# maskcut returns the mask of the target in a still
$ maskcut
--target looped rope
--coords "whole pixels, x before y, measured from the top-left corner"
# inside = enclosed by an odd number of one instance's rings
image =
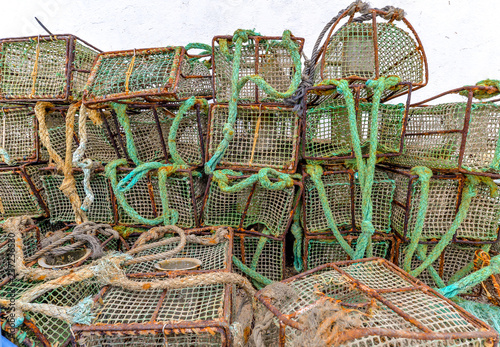
[[[64,162],[57,152],[52,148],[46,121],[47,110],[55,106],[48,102],[37,102],[34,109],[38,122],[40,139],[42,143],[46,148],[52,161],[56,164],[57,169],[63,171],[64,178],[62,183],[59,188],[70,201],[75,215],[75,220],[78,225],[88,220],[85,213],[81,208],[81,201],[76,189],[76,183],[72,171],[72,151],[74,128],[74,121],[76,112],[81,103],[71,104],[66,115],[66,149],[65,158]]]
[[[498,95],[500,95],[500,80],[486,79],[476,83],[476,86],[493,87],[495,88],[493,88],[476,90],[473,91],[473,97],[480,100],[482,99],[486,99],[494,97]],[[467,96],[470,92],[467,90],[463,90],[458,93],[463,96]]]
[[[208,109],[208,103],[206,99],[202,99],[191,97],[182,104],[177,113],[174,119],[170,128],[168,139],[168,145],[170,153],[172,160],[175,164],[184,165],[188,165],[185,161],[180,155],[177,149],[177,145],[176,140],[178,129],[182,120],[189,109],[196,105],[200,105],[204,109]]]
[[[164,164],[156,162],[145,163],[138,166],[119,182],[117,178],[117,170],[118,166],[122,166],[127,164],[126,159],[119,159],[108,163],[105,168],[105,175],[109,178],[111,185],[116,197],[117,201],[129,216],[140,223],[148,225],[157,225],[162,223],[165,225],[174,225],[178,222],[179,215],[177,211],[170,208],[169,206],[167,188],[167,178],[179,169],[187,169],[183,165],[171,164]],[[134,185],[150,171],[158,169],[158,180],[162,209],[162,215],[152,219],[148,219],[140,216],[138,212],[133,209],[127,201],[124,193],[131,189]]]
[[[240,92],[244,85],[250,81],[254,83],[267,94],[275,98],[281,99],[289,97],[294,93],[301,81],[301,60],[299,52],[299,46],[291,38],[291,33],[288,29],[283,32],[281,43],[289,53],[294,64],[295,71],[290,85],[287,91],[283,92],[279,92],[258,75],[245,76],[239,79],[239,73],[243,43],[248,42],[249,31],[238,29],[233,36],[233,41],[235,45],[233,60],[231,84],[231,97],[229,101],[229,113],[227,121],[223,129],[223,139],[218,145],[216,150],[211,158],[205,165],[205,172],[209,174],[213,173],[217,165],[220,161],[234,136],[234,125],[236,121],[237,113],[237,105]],[[253,31],[249,34],[252,35]]]
[[[235,176],[241,176],[243,173],[230,170],[217,170],[213,172],[213,180],[217,182],[220,190],[226,193],[233,193],[241,191],[251,186],[258,181],[262,186],[264,188],[270,190],[282,190],[293,186],[293,180],[290,175],[275,170],[271,168],[262,168],[258,173],[254,174],[243,180],[231,186],[228,175]],[[271,182],[270,177],[275,177],[279,180],[276,182]]]

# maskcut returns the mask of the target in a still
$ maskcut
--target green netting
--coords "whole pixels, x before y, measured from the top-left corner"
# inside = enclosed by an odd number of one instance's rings
[[[178,99],[186,99],[192,96],[211,96],[211,80],[205,77],[211,76],[209,71],[198,59],[190,60],[182,47],[159,48],[143,49],[104,53],[100,55],[94,66],[86,88],[85,103],[92,104],[115,100],[125,99],[129,100],[139,96],[150,100],[159,101]],[[195,78],[187,78],[191,76],[206,76]]]
[[[452,305],[450,301],[442,299],[432,292],[423,290],[415,283],[378,261],[366,262],[342,266],[342,270],[369,288],[365,290],[354,284],[351,279],[333,269],[317,271],[287,283],[290,293],[271,301],[273,307],[281,314],[287,315],[309,329],[299,330],[286,325],[282,338],[286,346],[308,345],[333,345],[332,339],[329,344],[324,341],[328,338],[340,337],[342,332],[346,338],[340,345],[361,347],[372,346],[480,346],[491,342],[496,333],[473,320],[471,315]],[[278,340],[278,318],[274,318],[271,324],[263,327],[264,323],[258,327],[263,328],[262,336],[267,341],[264,346],[275,346]],[[410,334],[423,332],[417,325],[417,322],[423,323],[434,337],[423,340]],[[396,306],[400,311],[393,310],[391,306],[373,298],[372,293],[378,289],[389,290],[380,294],[388,303]],[[337,323],[344,324],[341,329],[326,330],[327,327],[335,327]],[[344,312],[335,302],[341,305],[351,305]],[[276,296],[271,288],[262,290],[263,297],[269,291]],[[489,330],[489,338],[480,336],[484,330]],[[255,322],[262,322],[265,316],[257,316]],[[412,291],[397,291],[409,287],[414,287]],[[323,334],[315,334],[321,328],[325,329]],[[357,304],[356,313],[349,309]],[[329,320],[335,312],[337,319]],[[402,311],[408,316],[403,318]]]
[[[252,36],[248,41],[243,43],[241,51],[241,57],[238,80],[246,76],[259,75],[272,87],[279,92],[285,92],[290,87],[295,71],[295,66],[292,57],[283,40],[270,40],[265,36]],[[233,58],[235,54],[235,42],[223,37],[215,37],[213,55],[215,99],[219,102],[229,102],[231,95],[231,83],[233,71]],[[238,103],[281,102],[277,99],[270,96],[254,84],[254,82],[250,81],[244,85],[239,95]],[[291,40],[299,46],[299,54],[302,49],[303,39],[292,37]]]
[[[364,80],[377,78],[376,67],[380,76],[398,75],[404,81],[414,84],[421,84],[426,83],[425,70],[425,57],[423,51],[419,48],[414,35],[407,32],[398,26],[399,22],[387,23],[378,22],[376,26],[377,34],[377,59],[375,55],[373,26],[371,22],[365,23],[351,22],[340,27],[331,37],[326,50],[319,62],[323,73],[315,75],[318,80],[337,79],[347,78],[355,76]],[[385,90],[382,99],[391,94],[391,90]],[[404,86],[399,92],[407,91],[408,87]]]
[[[50,212],[50,220],[53,222],[61,221],[62,222],[75,222],[75,215],[70,201],[59,188],[63,182],[64,176],[55,174],[46,174],[41,177],[43,184],[45,193],[47,197],[47,202]],[[114,223],[113,207],[111,201],[111,194],[107,179],[103,174],[95,174],[90,180],[90,185],[94,193],[95,198],[87,212],[87,216],[90,221],[108,223]],[[79,197],[85,197],[83,182],[83,174],[75,173],[76,186]]]
[[[194,207],[199,220],[200,219],[206,182],[204,178],[193,176],[192,182],[188,176],[181,174],[175,174],[167,177],[167,194],[169,207],[177,211],[179,215],[179,219],[177,225],[184,228],[193,228],[197,226]],[[144,177],[138,180],[136,184],[130,189],[123,193],[127,202],[136,211],[144,218],[154,218],[161,215],[163,211],[158,184],[158,177],[155,172],[148,177]],[[119,224],[130,225],[142,224],[127,214],[121,205],[118,205]],[[193,206],[193,198],[191,188],[193,188],[195,196],[196,207]],[[118,174],[119,181],[124,178],[127,174]],[[150,191],[152,191],[153,199],[151,198]],[[152,186],[149,189],[148,185]]]
[[[421,240],[439,239],[449,230],[455,218],[457,212],[458,200],[461,195],[459,189],[464,177],[452,175],[448,178],[431,177],[429,187],[428,209],[425,216]],[[457,230],[456,237],[469,240],[492,241],[498,239],[498,228],[500,220],[500,197],[493,197],[489,187],[481,182],[477,187],[477,195],[473,197],[466,217]],[[417,180],[410,181],[408,176],[398,173],[387,171],[388,176],[396,182],[396,187],[394,200],[406,206],[408,194],[410,194],[408,218],[405,222],[406,209],[400,205],[393,203],[392,227],[399,235],[409,238],[414,233],[419,206],[421,191],[421,183]]]
[[[258,273],[273,281],[281,281],[284,275],[283,270],[285,247],[284,241],[280,241],[265,237],[252,236],[245,234],[236,234],[233,243],[233,255],[242,261],[246,266],[251,267],[254,261],[256,265],[254,270]],[[240,274],[247,275],[234,266],[233,271]],[[260,250],[259,243],[265,243],[263,247]],[[260,256],[255,256],[258,249],[260,252]],[[243,262],[242,255],[244,253],[244,260]]]
[[[354,201],[354,217],[357,230],[361,230],[362,214],[362,201],[361,190],[356,173],[354,181],[354,196],[352,196],[350,179],[349,177],[350,173],[343,169],[339,169],[345,172],[335,173],[328,173],[322,176],[322,179],[333,216],[339,229],[352,230],[352,198]],[[392,200],[395,188],[394,181],[389,178],[387,174],[377,169],[375,172],[371,198],[373,203],[373,215],[372,220],[375,230],[383,232],[390,232],[391,210]],[[328,222],[322,207],[317,188],[311,179],[308,176],[305,180],[305,231],[308,233],[316,233],[331,232]],[[335,166],[331,171],[337,171]]]
[[[248,106],[240,105],[237,109],[237,115],[234,127],[234,135],[218,165],[224,166],[269,167],[284,170],[294,170],[298,160],[299,140],[299,115],[287,107],[257,106]],[[209,157],[213,156],[224,137],[224,128],[229,116],[229,105],[213,105],[210,111],[210,138],[208,146]],[[249,81],[244,88],[250,83]]]
[[[460,131],[464,129],[464,120],[467,110],[466,103],[462,102],[410,108],[403,152],[401,156],[390,158],[388,162],[411,167],[421,165],[434,169],[465,169],[471,171],[478,171],[499,172],[498,161],[498,144],[500,140],[500,105],[489,103],[473,103],[470,112],[470,117],[463,156],[460,152],[460,147],[464,145]]]
[[[307,253],[306,266],[308,270],[327,263],[349,260],[349,256],[343,249],[336,239],[306,239],[305,247],[307,247]],[[393,243],[389,240],[372,240],[373,256],[384,258],[388,257]],[[350,243],[354,248],[356,244],[356,239],[353,239]]]
[[[309,107],[307,111],[306,120],[305,145],[305,157],[309,160],[325,160],[353,155],[353,146],[351,137],[347,107],[343,98],[337,99],[327,98],[317,106]],[[401,104],[394,105],[380,104],[379,109],[377,144],[377,154],[381,156],[392,153],[399,153],[403,136],[403,126],[405,115],[405,106]],[[372,103],[360,102],[357,111],[357,130],[359,134],[363,155],[367,155],[369,146]]]
[[[72,50],[75,55],[69,65],[71,69],[90,70],[97,54],[96,51],[74,37],[73,47],[67,46],[71,36],[38,36],[10,42],[6,40],[0,40],[1,57],[0,62],[0,98],[5,100],[22,99],[29,99],[34,100],[45,99],[66,100],[66,92],[69,88],[69,100],[77,100],[81,98],[84,86],[89,74],[88,72],[67,70],[68,60]],[[68,74],[71,78],[69,87],[67,84]]]
[[[23,168],[14,170],[0,171],[0,220],[4,220],[10,217],[25,215],[35,218],[45,216],[45,212],[28,182],[29,180],[39,192],[42,188],[38,169],[43,165],[30,165],[25,167],[26,178],[21,175],[18,170]],[[44,198],[42,190],[41,192],[42,198]]]
[[[246,229],[254,228],[257,231],[263,232],[265,228],[271,234],[275,236],[283,235],[287,230],[288,224],[292,218],[292,212],[295,195],[295,186],[289,187],[282,190],[272,190],[264,188],[258,181],[252,196],[251,194],[252,186],[247,187],[238,192],[230,193],[223,192],[216,181],[212,179],[210,186],[203,213],[203,224],[213,226],[224,225],[238,228],[243,218],[242,227]],[[232,186],[244,180],[244,178],[235,178],[230,180]],[[243,215],[249,199],[251,199],[245,216]]]

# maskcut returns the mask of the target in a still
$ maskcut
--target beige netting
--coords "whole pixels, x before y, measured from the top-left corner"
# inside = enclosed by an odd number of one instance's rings
[[[96,50],[74,36],[60,35],[62,36],[40,36],[36,37],[0,40],[1,57],[0,62],[0,99],[7,100],[47,100],[64,101],[77,100],[81,98],[84,86],[97,53]],[[68,78],[71,83],[67,86]]]
[[[278,107],[258,105],[254,106],[239,105],[234,126],[234,135],[218,165],[224,166],[267,167],[294,171],[298,162],[299,138],[299,115],[290,108],[282,106]],[[209,158],[215,153],[224,136],[223,130],[229,115],[229,105],[213,105],[210,110],[210,135],[208,147]]]
[[[44,201],[45,196],[40,178],[39,168],[43,165],[27,165],[9,170],[4,170],[0,171],[0,220],[4,220],[10,217],[25,215],[32,217],[37,217],[46,216]]]
[[[238,192],[230,193],[223,192],[215,180],[211,180],[203,211],[203,224],[212,226],[225,225],[237,228],[242,224],[242,228],[249,230],[251,229],[276,236],[282,235],[287,231],[288,225],[291,221],[296,193],[296,187],[294,186],[280,190],[270,190],[263,187],[260,182],[256,182],[254,191],[252,186],[247,187]],[[229,184],[234,185],[246,178],[232,178]]]
[[[4,281],[7,277],[15,275],[15,237],[9,234],[2,229],[0,232],[0,282]],[[36,228],[32,227],[27,229],[22,233],[23,245],[23,252],[26,258],[31,256],[38,250],[39,235]]]
[[[305,159],[310,161],[319,160],[330,160],[340,158],[353,157],[353,148],[347,107],[344,98],[333,98],[339,94],[326,98],[317,105],[308,107],[306,117],[305,144]],[[403,136],[403,128],[405,116],[405,106],[401,104],[394,105],[386,104],[381,104],[378,109],[378,123],[377,150],[378,156],[387,156],[391,154],[400,153]],[[357,131],[359,135],[363,156],[368,154],[369,146],[372,103],[360,102],[357,108]]]
[[[357,174],[342,168],[340,173],[335,169],[331,172],[326,171],[322,178],[330,208],[336,223],[339,229],[348,230],[353,230],[353,219],[352,212],[354,209],[354,220],[356,229],[361,231],[362,213],[362,204],[361,189],[357,178]],[[373,213],[372,222],[376,231],[386,232],[390,232],[391,208],[392,200],[395,188],[395,183],[386,173],[376,169],[375,173],[371,197],[373,205]],[[331,232],[320,199],[317,188],[311,179],[308,176],[305,180],[305,212],[304,216],[306,233],[316,233]],[[355,176],[350,179],[350,175]],[[353,188],[350,184],[354,184]]]
[[[500,140],[500,105],[492,103],[473,103],[470,112],[470,119],[467,130],[464,123],[467,110],[466,102],[462,102],[410,108],[402,156],[389,159],[390,163],[411,167],[420,165],[435,169],[464,169],[470,171],[483,171],[498,172],[497,161],[498,154],[497,145]],[[466,132],[465,145],[462,140],[462,131]],[[465,146],[462,154],[460,151],[461,146]]]
[[[250,39],[242,45],[241,58],[238,79],[246,76],[255,75],[260,75],[268,84],[279,92],[285,92],[290,87],[295,71],[295,67],[290,53],[286,48],[281,39],[273,39],[263,36],[250,36]],[[231,82],[233,71],[233,60],[235,45],[232,41],[232,37],[218,36],[214,38],[213,65],[214,69],[213,73],[214,77],[215,98],[219,103],[229,102],[231,95]],[[279,101],[270,96],[256,86],[254,82],[248,81],[241,90],[238,101],[240,103],[274,102]],[[292,37],[292,41],[299,45],[299,51],[301,53],[304,39]]]
[[[286,346],[328,346],[332,345],[351,346],[439,346],[450,345],[459,346],[486,345],[492,342],[496,335],[493,329],[479,323],[471,315],[448,300],[438,296],[429,288],[424,291],[403,272],[385,261],[377,260],[347,264],[336,268],[326,267],[307,275],[301,275],[286,282],[290,295],[275,298],[266,292],[268,288],[264,289],[256,295],[263,302],[263,298],[272,298],[265,306],[276,308],[281,316],[274,317],[274,323],[261,333],[266,337],[265,346],[275,346],[278,340],[278,332],[277,325],[279,317],[287,317],[298,323],[302,330],[298,330],[285,323],[284,338]],[[486,337],[481,337],[485,330],[489,332]],[[362,285],[356,285],[353,280],[358,280]],[[431,339],[428,334],[434,334]],[[256,322],[260,321],[258,316]]]
[[[140,49],[100,54],[94,66],[86,88],[84,99],[86,106],[116,100],[146,99],[157,101],[184,99],[194,96],[211,96],[211,88],[210,72],[198,59],[190,59],[183,47],[168,47],[162,48]]]
[[[438,239],[450,229],[456,215],[461,189],[465,178],[461,176],[450,175],[448,176],[435,176],[430,179],[427,212],[425,218],[421,237],[423,240]],[[492,197],[491,188],[481,182],[477,187],[477,195],[473,197],[466,216],[457,231],[456,238],[461,239],[487,241],[497,241],[500,218],[500,197]],[[398,203],[393,203],[392,228],[400,235],[409,239],[414,231],[420,202],[421,188],[420,182],[416,178],[398,171],[387,171],[388,176],[396,182],[396,188],[394,200]],[[408,194],[410,194],[409,205],[405,208],[407,204]]]

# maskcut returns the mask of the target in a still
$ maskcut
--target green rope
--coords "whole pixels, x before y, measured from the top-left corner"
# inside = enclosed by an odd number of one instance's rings
[[[473,97],[477,99],[485,99],[489,98],[494,97],[500,94],[500,80],[485,79],[476,83],[476,87],[477,86],[496,87],[497,91],[483,90],[477,90],[473,91]],[[463,90],[458,93],[463,96],[468,96],[469,92],[468,90]]]
[[[471,273],[474,269],[474,261],[472,261],[468,263],[468,264],[458,271],[449,279],[448,284],[451,284],[456,282]],[[488,253],[492,245],[493,244],[485,244],[480,247],[484,252]]]
[[[192,97],[182,103],[179,109],[177,114],[174,119],[170,128],[168,139],[168,145],[170,153],[172,160],[175,164],[184,165],[188,165],[184,160],[179,154],[177,150],[177,145],[176,140],[178,129],[183,118],[188,110],[196,104],[200,104],[204,109],[208,108],[208,102],[204,99],[199,99]]]
[[[327,198],[325,188],[321,179],[323,173],[323,169],[318,165],[306,165],[306,171],[309,175],[315,186],[317,190],[324,213],[328,223],[328,225],[336,239],[343,249],[349,256],[349,257],[353,258],[354,254],[354,250],[344,238],[338,229],[330,207],[329,202]]]
[[[500,273],[500,254],[490,259],[490,265],[487,266],[480,269],[452,284],[446,287],[439,290],[444,297],[451,298],[459,294],[465,293],[491,276]]]
[[[457,297],[452,300],[464,309],[479,319],[485,322],[495,329],[500,334],[500,307],[495,306],[479,302],[470,301]]]
[[[138,155],[134,141],[129,117],[126,113],[127,104],[120,104],[112,102],[110,105],[116,112],[117,118],[125,133],[126,137],[126,144],[127,152],[130,157],[135,165],[139,165],[144,163],[138,159]]]
[[[185,50],[187,51],[191,49],[198,49],[205,50],[199,54],[202,55],[210,55],[212,52],[212,48],[210,45],[202,43],[190,43],[185,46]]]
[[[138,166],[119,182],[117,179],[117,167],[128,164],[125,159],[119,159],[109,163],[105,168],[105,174],[110,181],[111,185],[116,197],[117,201],[128,215],[135,220],[140,223],[148,225],[157,225],[162,223],[165,225],[175,225],[178,221],[179,215],[177,211],[169,208],[167,188],[167,178],[179,169],[187,169],[184,166],[175,164],[164,164],[156,162],[145,163]],[[131,189],[135,184],[151,170],[158,170],[158,176],[160,195],[162,206],[162,215],[152,219],[148,219],[143,217],[128,204],[124,193]]]
[[[234,265],[241,271],[251,278],[252,279],[262,284],[262,285],[257,286],[259,290],[260,289],[264,286],[274,283],[273,281],[255,271],[251,269],[240,261],[236,256],[233,256],[232,260]]]
[[[255,252],[252,258],[250,269],[254,271],[256,271],[257,266],[259,262],[260,257],[262,254],[264,248],[267,243],[268,239],[267,237],[261,236],[257,244]],[[261,233],[268,235],[270,234],[270,232],[267,228]],[[258,286],[258,282],[254,279],[252,279],[252,283],[257,287]]]
[[[431,263],[426,269],[431,277],[439,288],[442,288],[446,286],[446,285],[436,269],[435,269],[433,265]],[[422,263],[427,257],[427,246],[426,244],[422,244],[417,246],[416,251],[417,259],[419,259]]]
[[[291,226],[291,231],[295,239],[293,245],[294,262],[294,266],[297,272],[302,272],[304,268],[303,264],[302,253],[303,230],[301,226],[300,220],[301,212],[301,204],[299,203],[293,217],[293,222]]]
[[[422,232],[428,207],[428,195],[429,191],[430,179],[432,176],[432,172],[428,167],[419,166],[412,168],[411,173],[419,176],[419,180],[421,185],[421,192],[420,196],[419,207],[416,219],[415,226],[410,238],[410,243],[407,249],[403,265],[403,269],[407,272],[411,272],[411,263],[413,255],[417,249]]]
[[[468,175],[465,184],[462,194],[462,200],[457,213],[449,230],[444,234],[440,240],[435,246],[431,252],[422,263],[422,264],[415,269],[408,273],[416,278],[419,275],[437,259],[448,245],[463,221],[466,217],[469,209],[472,198],[476,196],[477,192],[476,185],[481,181],[475,176]]]
[[[288,29],[283,32],[282,44],[290,54],[295,67],[295,72],[290,85],[287,91],[283,93],[276,90],[259,75],[255,75],[245,76],[239,79],[239,74],[242,48],[244,43],[248,41],[248,36],[256,34],[252,31],[244,30],[239,29],[234,33],[233,40],[235,44],[233,60],[233,67],[231,83],[231,97],[229,101],[229,112],[228,119],[223,128],[223,139],[218,145],[216,150],[211,158],[205,165],[205,170],[207,174],[211,174],[224,155],[226,150],[234,136],[234,125],[236,121],[237,113],[237,105],[240,91],[247,82],[252,81],[261,89],[270,96],[277,98],[285,98],[289,97],[294,93],[301,81],[301,60],[298,46],[291,38],[291,33]]]
[[[258,181],[261,184],[263,188],[270,190],[282,190],[293,186],[293,178],[288,174],[282,173],[270,168],[262,168],[258,173],[254,174],[243,180],[233,185],[229,185],[229,180],[228,175],[235,176],[241,176],[243,173],[230,170],[217,170],[213,172],[212,179],[217,182],[220,190],[226,193],[235,193],[243,190],[251,186]],[[278,181],[276,182],[271,182],[269,178],[271,176],[277,177]]]

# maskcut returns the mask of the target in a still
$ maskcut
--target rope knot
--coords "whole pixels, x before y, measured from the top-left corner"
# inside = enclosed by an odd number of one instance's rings
[[[258,175],[259,181],[264,188],[272,190],[280,190],[286,187],[293,187],[293,179],[288,174],[282,173],[270,168],[264,168],[259,171]],[[272,183],[268,176],[274,176],[278,178],[279,182]]]
[[[413,167],[410,172],[419,176],[419,179],[422,181],[429,181],[430,179],[433,175],[432,171],[428,168],[424,166],[415,166],[417,167]]]
[[[388,6],[388,9],[386,14],[381,16],[387,20],[396,20],[400,21],[404,18],[406,14],[404,10],[400,8],[397,8],[392,6]]]
[[[233,42],[237,42],[235,41],[240,40],[244,43],[248,41],[249,40],[249,36],[260,36],[260,34],[255,32],[254,30],[238,29],[234,32],[233,37]]]

